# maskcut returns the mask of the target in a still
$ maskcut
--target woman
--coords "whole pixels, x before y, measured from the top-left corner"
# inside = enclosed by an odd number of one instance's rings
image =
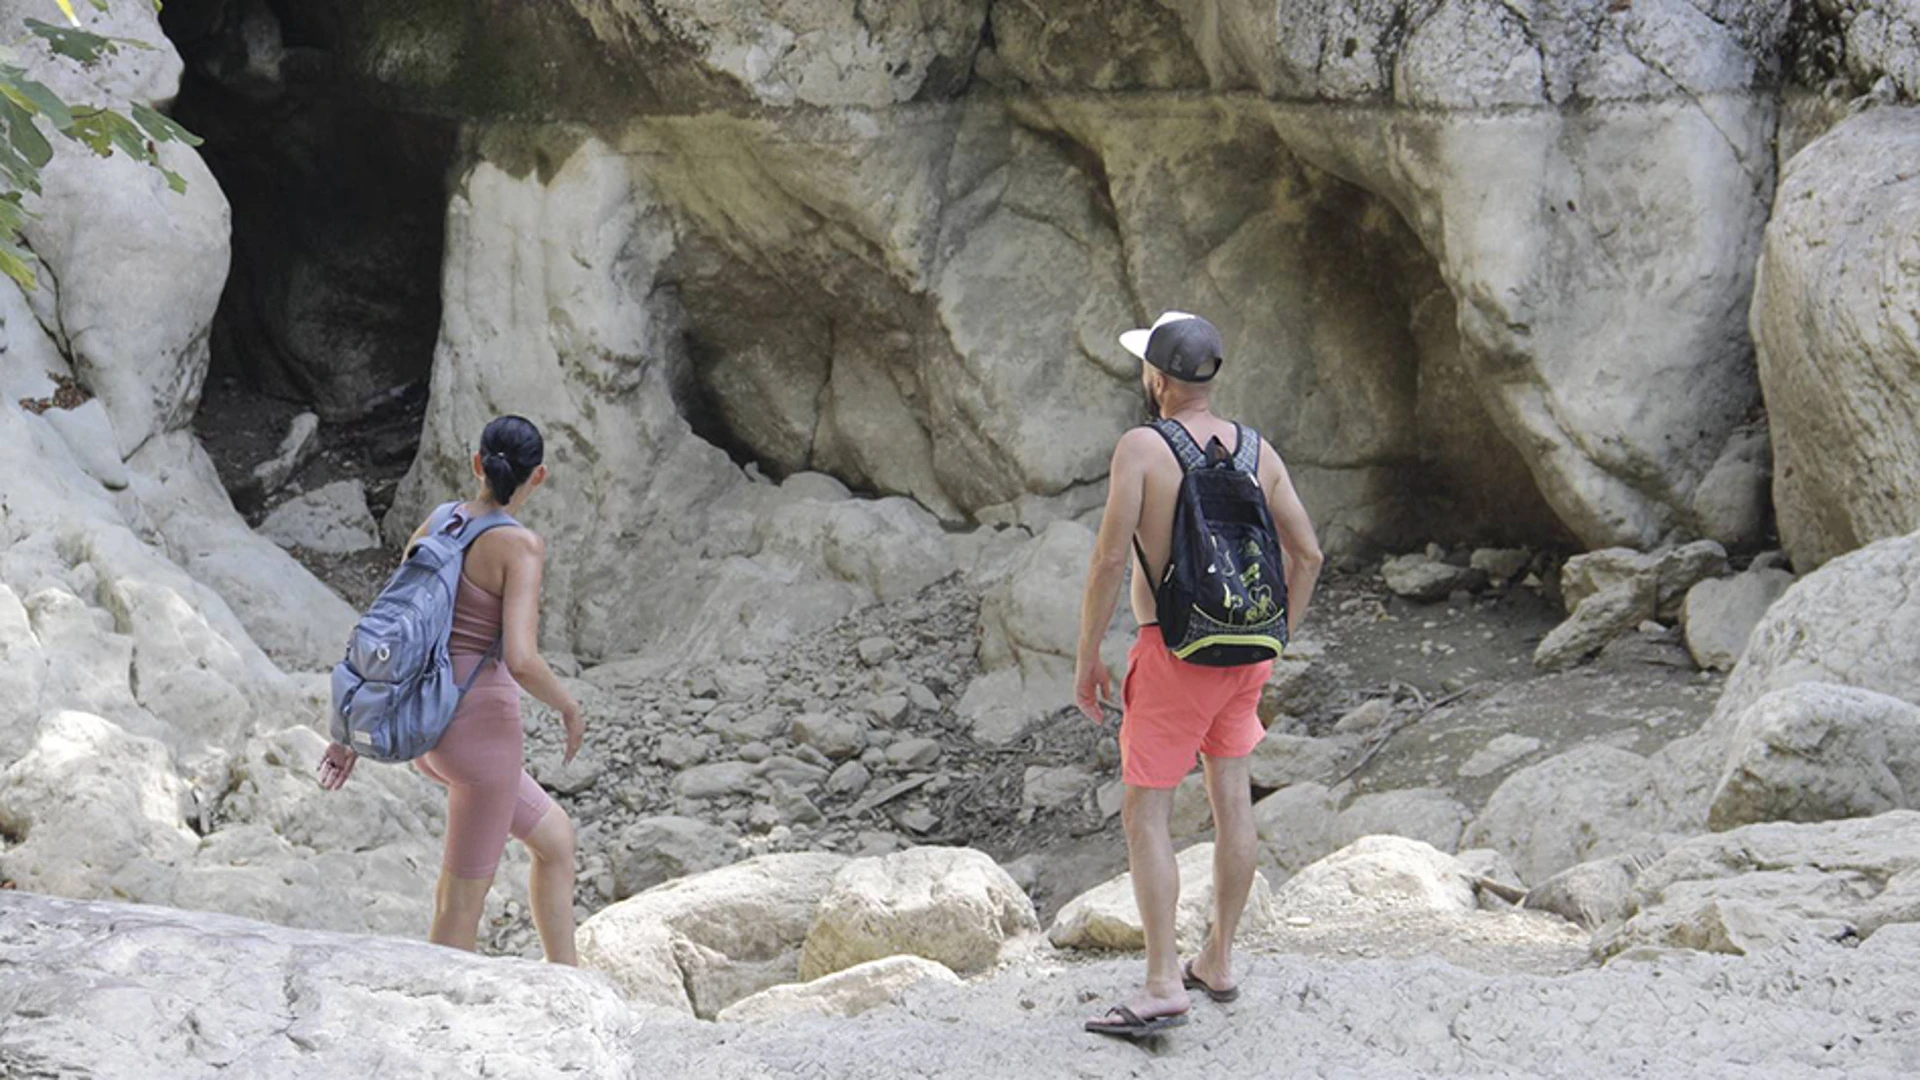
[[[565,760],[570,762],[582,744],[585,729],[580,708],[556,677],[536,647],[545,544],[537,534],[516,524],[486,531],[467,551],[455,604],[449,650],[456,678],[464,681],[481,664],[487,665],[471,685],[437,747],[414,763],[421,772],[448,788],[447,836],[430,937],[434,943],[473,951],[489,888],[509,834],[527,844],[533,859],[530,886],[532,914],[548,962],[576,964],[573,911],[575,831],[568,817],[525,771],[520,689],[559,711],[566,730]],[[548,477],[541,434],[529,420],[505,415],[488,424],[470,465],[481,491],[461,508],[471,520],[499,510],[516,515]],[[319,768],[322,786],[332,791],[346,782],[356,759],[351,748],[334,743]],[[487,658],[497,639],[504,664]],[[424,537],[428,525],[423,522],[408,546]]]

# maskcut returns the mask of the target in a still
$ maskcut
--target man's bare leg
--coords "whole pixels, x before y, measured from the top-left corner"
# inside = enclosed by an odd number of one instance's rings
[[[1147,973],[1142,991],[1127,1001],[1126,1006],[1142,1019],[1186,1013],[1192,1006],[1181,973],[1175,927],[1179,882],[1170,829],[1174,789],[1152,789],[1128,785],[1122,813],[1127,840],[1132,881],[1146,939]]]
[[[1192,965],[1193,974],[1215,991],[1226,992],[1238,984],[1232,965],[1232,943],[1254,879],[1258,843],[1252,816],[1249,758],[1205,758],[1205,778],[1216,831],[1214,858],[1214,908],[1212,924],[1207,943]]]

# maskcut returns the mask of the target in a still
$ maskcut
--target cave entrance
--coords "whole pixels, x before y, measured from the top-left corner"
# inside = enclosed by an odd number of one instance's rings
[[[195,427],[240,510],[257,524],[276,501],[340,480],[359,481],[374,515],[382,515],[417,451],[441,309],[440,281],[449,172],[457,152],[458,128],[452,120],[376,107],[356,95],[335,48],[339,39],[327,5],[289,0],[170,0],[160,21],[186,63],[175,116],[206,140],[201,151],[233,208],[230,275],[211,331],[211,368]],[[255,467],[275,457],[300,414],[311,412],[320,422],[295,466],[257,477]]]

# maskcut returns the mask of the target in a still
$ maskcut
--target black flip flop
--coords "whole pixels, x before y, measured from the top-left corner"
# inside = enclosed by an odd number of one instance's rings
[[[1117,1018],[1118,1022],[1110,1023],[1104,1019],[1087,1021],[1084,1028],[1088,1032],[1138,1040],[1156,1036],[1167,1030],[1186,1025],[1190,1020],[1185,1013],[1143,1019],[1124,1005],[1111,1007],[1105,1015]]]
[[[1240,997],[1241,992],[1238,986],[1225,990],[1216,990],[1194,974],[1191,961],[1187,961],[1183,966],[1183,982],[1186,989],[1201,991],[1213,1002],[1223,1004],[1234,1002]]]

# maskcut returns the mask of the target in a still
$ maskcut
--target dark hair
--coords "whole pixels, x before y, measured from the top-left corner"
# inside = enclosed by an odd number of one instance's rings
[[[517,490],[544,461],[544,441],[537,427],[525,418],[515,415],[505,415],[492,420],[484,429],[480,442],[480,452],[487,486],[494,499],[503,505],[509,502]]]

